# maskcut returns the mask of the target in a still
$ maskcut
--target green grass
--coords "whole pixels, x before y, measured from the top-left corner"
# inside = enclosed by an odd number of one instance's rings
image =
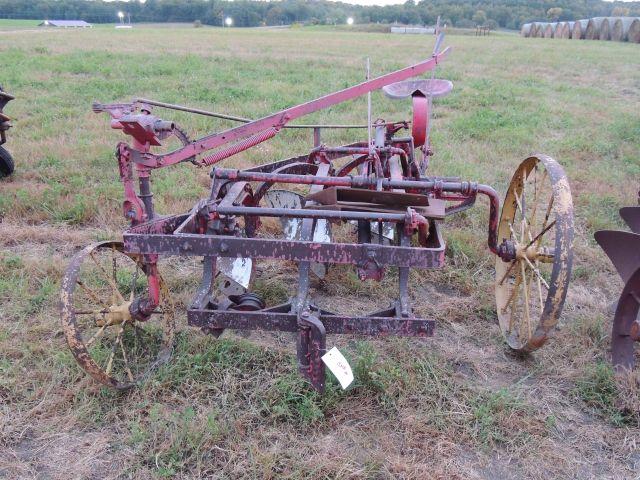
[[[38,25],[41,21],[36,20],[22,19],[0,19],[0,28],[7,27],[34,27]]]
[[[122,32],[107,26],[90,30],[21,32],[37,22],[0,21],[4,40],[0,44],[3,86],[17,98],[4,109],[14,120],[6,145],[16,160],[16,174],[0,182],[0,395],[6,408],[0,444],[0,478],[103,478],[115,473],[132,478],[503,478],[506,470],[516,478],[628,477],[626,436],[640,435],[634,409],[638,390],[620,385],[603,359],[609,346],[610,315],[606,307],[620,291],[614,271],[591,238],[596,229],[621,227],[617,209],[636,200],[640,170],[637,70],[640,66],[637,45],[525,39],[512,35],[446,37],[455,50],[436,73],[455,82],[452,94],[434,104],[432,172],[490,184],[503,195],[516,165],[534,151],[552,155],[565,167],[572,187],[576,217],[575,269],[563,319],[553,341],[532,356],[516,357],[505,349],[496,321],[493,294],[493,258],[486,249],[487,207],[484,203],[444,223],[447,265],[441,272],[411,272],[412,297],[417,314],[438,320],[434,340],[328,338],[344,352],[355,371],[355,384],[344,393],[331,375],[325,396],[316,395],[298,375],[291,337],[257,333],[246,341],[231,334],[216,341],[184,326],[184,307],[197,287],[199,263],[163,269],[179,308],[179,333],[174,358],[137,390],[120,394],[99,387],[77,368],[64,342],[57,311],[59,282],[72,254],[90,241],[116,238],[125,224],[121,216],[122,193],[113,151],[124,135],[109,128],[109,118],[91,113],[91,101],[112,102],[144,97],[255,118],[362,81],[365,57],[370,57],[374,76],[422,60],[430,54],[432,38],[355,32],[316,27],[276,31],[144,27]],[[359,281],[352,268],[337,267],[313,287],[326,307],[365,312],[375,305],[386,308],[398,288],[392,269],[381,283]],[[208,171],[186,164],[153,172],[153,187],[159,212],[184,212],[209,190]],[[310,132],[288,129],[270,141],[223,163],[241,168],[305,152],[312,146]],[[291,265],[260,263],[256,289],[272,306],[294,294],[297,276]],[[309,116],[304,122],[362,123],[366,117],[366,100],[361,98]],[[159,110],[155,112],[184,126],[192,138],[230,127],[230,123]],[[374,116],[401,120],[410,114],[409,103],[388,100],[379,91],[373,94]],[[363,138],[361,130],[324,133],[323,142],[339,145]]]
[[[619,393],[612,367],[606,363],[601,361],[586,367],[583,377],[579,378],[576,384],[576,390],[578,397],[600,414],[616,425],[623,425],[629,421],[634,421],[630,418],[627,419],[616,403],[619,396]]]

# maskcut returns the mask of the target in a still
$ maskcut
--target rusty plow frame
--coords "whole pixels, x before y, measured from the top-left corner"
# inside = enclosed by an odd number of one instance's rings
[[[61,311],[67,340],[79,364],[98,381],[119,389],[131,388],[168,357],[174,329],[170,296],[157,265],[160,256],[188,256],[202,258],[203,271],[200,284],[187,309],[188,324],[218,337],[225,329],[282,331],[296,333],[298,368],[318,392],[325,388],[325,365],[321,358],[326,353],[327,334],[423,337],[433,336],[435,320],[417,317],[410,298],[409,269],[439,269],[445,264],[445,243],[441,230],[445,219],[473,207],[479,195],[488,199],[487,247],[496,257],[496,297],[500,326],[511,348],[527,352],[541,347],[557,322],[563,305],[571,269],[573,222],[571,196],[566,176],[556,161],[544,155],[533,155],[522,163],[512,181],[502,211],[498,194],[491,186],[458,178],[430,176],[426,173],[433,151],[429,136],[432,101],[451,92],[452,83],[442,79],[411,79],[434,69],[449,54],[449,48],[439,51],[443,35],[438,36],[433,54],[422,62],[255,120],[145,99],[119,104],[94,104],[93,110],[110,114],[112,127],[131,137],[131,143],[120,143],[115,152],[124,189],[123,215],[131,225],[123,233],[123,242],[110,242],[89,246],[75,257],[63,281]],[[397,267],[398,287],[397,299],[386,308],[355,317],[320,308],[310,296],[311,276],[323,277],[332,264],[353,265],[360,280],[380,281],[389,267]],[[211,191],[186,214],[160,216],[154,208],[150,177],[154,170],[184,162],[211,168]],[[365,125],[312,125],[290,124],[299,117],[380,89],[393,99],[411,99],[413,118],[401,121],[367,121]],[[313,132],[313,147],[306,154],[245,169],[220,168],[220,162],[272,138],[288,128],[310,128]],[[298,269],[297,290],[285,304],[269,305],[251,289],[253,265],[263,259],[294,262]],[[240,123],[233,127],[192,141],[180,126],[152,114],[153,107],[184,111]],[[322,130],[330,128],[368,129],[368,140],[340,146],[322,144]],[[283,234],[277,238],[262,233],[265,218],[279,219]],[[333,241],[332,225],[350,225],[353,241]],[[170,152],[161,147],[170,136],[182,146]],[[229,279],[230,291],[220,287],[219,276]],[[139,347],[147,337],[152,339],[151,346]]]

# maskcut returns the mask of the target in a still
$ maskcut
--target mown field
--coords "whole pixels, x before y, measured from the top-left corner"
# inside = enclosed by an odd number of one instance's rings
[[[311,29],[269,31],[147,27],[125,32],[103,27],[85,31],[42,31],[3,23],[0,33],[0,84],[17,97],[4,111],[16,119],[6,146],[16,158],[16,174],[0,181],[0,468],[1,478],[461,478],[640,478],[640,391],[634,382],[617,383],[608,364],[610,305],[622,287],[615,271],[593,240],[594,230],[621,226],[616,209],[634,203],[640,186],[640,52],[636,45],[601,42],[554,42],[503,35],[485,37],[449,36],[445,42],[455,49],[437,75],[454,81],[454,93],[437,103],[433,131],[435,152],[430,172],[489,183],[503,195],[515,166],[532,152],[545,152],[563,163],[571,183],[576,213],[575,268],[562,320],[552,340],[542,349],[526,357],[515,356],[505,347],[497,324],[493,293],[493,258],[486,248],[487,206],[485,202],[444,224],[448,266],[441,272],[412,272],[412,298],[419,313],[437,318],[436,336],[429,340],[334,338],[355,368],[355,385],[344,393],[333,380],[325,396],[318,396],[297,376],[293,340],[260,335],[244,338],[229,332],[214,340],[188,328],[183,314],[173,360],[136,390],[120,394],[98,386],[77,367],[64,342],[58,311],[59,283],[71,255],[93,240],[117,239],[125,224],[120,214],[122,193],[113,151],[122,134],[109,128],[108,116],[91,113],[91,103],[145,97],[253,118],[358,82],[364,77],[364,60],[369,55],[374,75],[417,62],[430,54],[433,38]],[[350,268],[334,268],[326,281],[313,284],[317,296],[354,310],[389,301],[395,288],[391,275],[381,284],[359,282]],[[163,213],[184,211],[207,193],[208,171],[187,164],[156,173],[153,186],[158,207]],[[227,161],[225,165],[248,166],[303,152],[312,144],[308,131],[288,130],[269,142]],[[272,302],[286,298],[295,287],[295,266],[264,263],[256,288]],[[367,118],[364,97],[310,116],[308,122],[361,123]],[[223,128],[227,122],[167,113],[193,136]],[[396,120],[409,114],[409,103],[394,102],[374,93],[374,116]],[[326,143],[341,144],[359,139],[365,132],[342,131],[324,136]],[[173,282],[179,307],[187,300],[191,284]]]

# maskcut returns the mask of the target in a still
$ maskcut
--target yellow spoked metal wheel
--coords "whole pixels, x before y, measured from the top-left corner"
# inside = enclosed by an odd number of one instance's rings
[[[496,261],[496,279],[495,290],[498,320],[501,330],[509,346],[515,351],[528,352],[540,348],[546,341],[551,331],[557,324],[563,308],[571,274],[572,261],[573,223],[573,208],[570,188],[564,169],[553,159],[545,155],[534,155],[522,162],[514,174],[504,201],[498,229],[498,242],[509,240],[514,244],[515,259],[507,263],[498,257]]]
[[[61,296],[61,318],[67,342],[78,364],[99,383],[118,389],[129,389],[147,377],[153,370],[169,359],[172,351],[175,327],[175,314],[164,284],[160,278],[160,304],[145,321],[135,320],[128,309],[136,299],[147,297],[148,291],[146,268],[140,256],[125,254],[122,242],[102,242],[90,245],[74,256],[63,278]]]

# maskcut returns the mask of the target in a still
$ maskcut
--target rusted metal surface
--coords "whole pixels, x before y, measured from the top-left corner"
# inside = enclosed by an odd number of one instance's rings
[[[325,205],[331,205],[340,202],[361,202],[398,207],[406,207],[429,206],[429,199],[427,196],[393,191],[378,191],[365,189],[330,187],[316,193],[305,196],[305,200],[313,200]]]
[[[594,236],[599,245],[605,252],[613,264],[623,281],[627,282],[640,264],[640,234],[623,231],[617,231],[603,230],[595,233]]]
[[[327,334],[423,337],[433,336],[435,321],[416,317],[410,298],[410,268],[433,269],[444,266],[445,244],[440,230],[447,217],[473,207],[479,194],[488,198],[487,244],[502,272],[517,264],[553,265],[548,296],[537,329],[528,341],[526,350],[541,345],[560,314],[570,272],[573,228],[570,193],[563,171],[551,158],[541,155],[527,159],[516,173],[503,210],[503,219],[515,213],[521,175],[527,176],[539,162],[549,171],[557,204],[553,207],[555,242],[552,246],[512,236],[513,221],[500,223],[500,200],[493,187],[453,177],[426,176],[431,151],[429,144],[431,98],[447,95],[453,86],[447,80],[407,80],[435,68],[449,51],[439,52],[443,36],[439,34],[432,57],[417,64],[255,120],[138,98],[131,103],[93,104],[94,111],[109,113],[112,127],[131,137],[131,144],[119,143],[116,154],[124,190],[123,214],[131,226],[123,234],[124,242],[89,247],[73,260],[63,282],[62,315],[68,342],[77,361],[98,381],[122,389],[136,382],[112,379],[111,368],[96,364],[78,331],[71,300],[77,285],[78,270],[94,249],[110,247],[134,260],[146,277],[146,290],[133,292],[129,299],[95,298],[108,306],[108,313],[94,322],[98,326],[145,325],[163,307],[166,296],[157,263],[161,256],[202,256],[203,271],[200,285],[187,309],[188,324],[217,337],[226,329],[275,330],[297,333],[298,370],[318,392],[325,387],[325,369],[320,357],[326,352]],[[154,210],[150,176],[155,169],[186,161],[202,166],[213,165],[264,142],[289,127],[313,128],[313,147],[307,153],[245,169],[212,168],[210,195],[197,201],[188,213],[163,217]],[[413,115],[410,121],[392,122],[367,119],[368,140],[337,146],[323,145],[321,130],[330,125],[288,125],[294,119],[381,88],[393,98],[412,97]],[[357,317],[319,309],[312,299],[311,272],[322,278],[333,264],[351,264],[360,280],[381,281],[390,266],[398,267],[398,295],[388,308]],[[269,306],[251,290],[259,261],[263,259],[297,262],[298,278],[288,303]],[[174,122],[161,119],[150,111],[153,106],[216,117],[244,124],[191,141]],[[163,140],[174,135],[183,145],[175,151],[162,152]],[[339,243],[333,240],[332,226],[343,223],[354,228],[341,230]],[[339,125],[347,129],[363,125]]]
[[[433,336],[435,321],[418,318],[379,317],[367,315],[359,317],[336,315],[316,314],[323,324],[327,334],[352,334],[382,336],[397,336],[420,337]],[[190,325],[204,328],[223,329],[227,328],[238,329],[276,331],[298,332],[298,320],[297,315],[292,313],[261,311],[244,311],[209,309],[189,309],[188,314],[188,320]]]
[[[636,233],[640,233],[640,206],[633,206],[631,207],[624,207],[620,209],[620,215],[626,223],[632,232]]]
[[[162,253],[168,255],[177,255],[233,257],[241,256],[259,259],[272,258],[282,260],[301,262],[306,261],[312,262],[344,264],[361,264],[372,260],[381,265],[405,266],[424,269],[439,268],[444,265],[444,243],[441,237],[436,223],[432,223],[433,229],[429,236],[431,248],[400,247],[371,244],[322,243],[310,241],[294,241],[273,239],[251,238],[217,235],[182,234],[178,235],[148,235],[125,232],[124,241],[127,251],[133,253]]]
[[[611,340],[611,356],[614,367],[619,371],[635,368],[636,358],[635,344],[640,341],[640,318],[639,314],[640,300],[640,206],[620,208],[620,214],[632,231],[613,231],[609,230],[596,232],[594,236],[600,246],[610,259],[624,283],[623,289],[618,301],[613,321]]]

